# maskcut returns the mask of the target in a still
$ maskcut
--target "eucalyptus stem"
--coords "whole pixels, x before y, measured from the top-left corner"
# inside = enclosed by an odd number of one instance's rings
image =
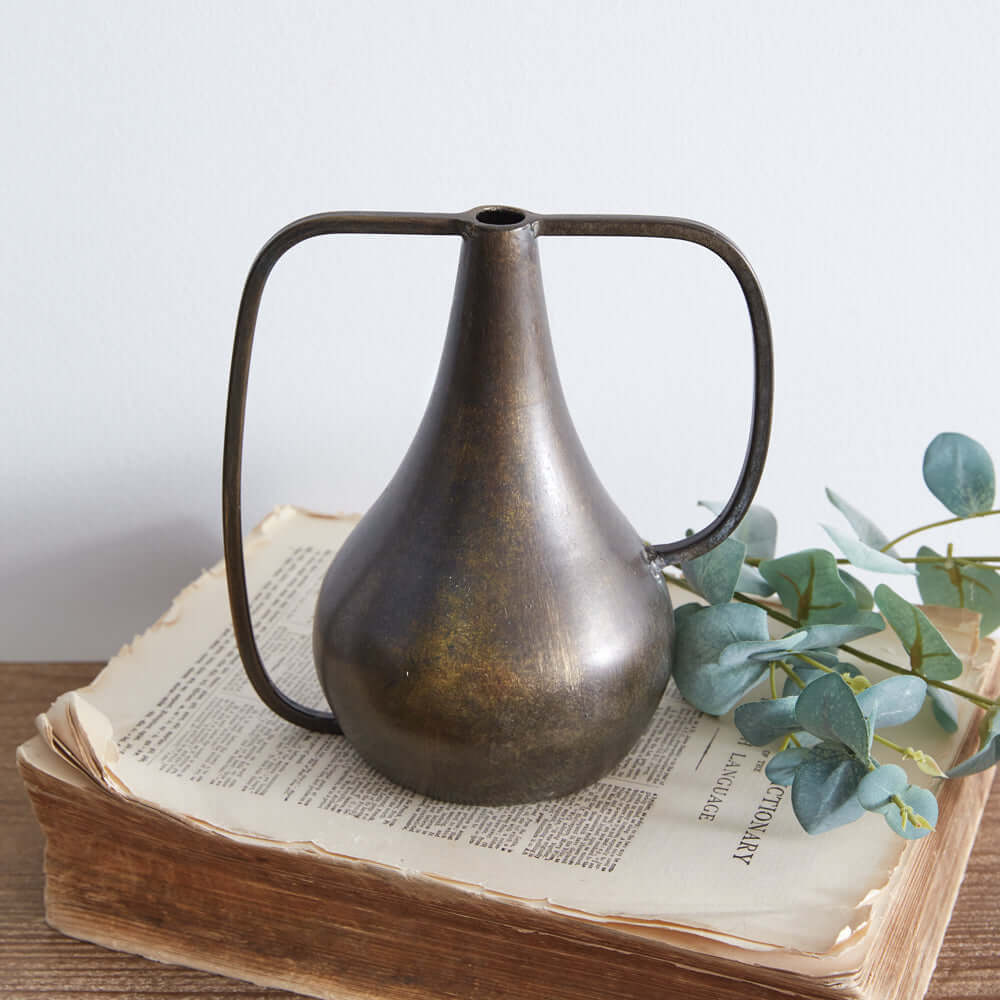
[[[895,557],[899,562],[916,564],[952,562],[958,564],[1000,563],[1000,556],[917,556],[913,557]],[[838,560],[838,562],[849,563],[849,560]]]
[[[982,708],[989,708],[999,703],[994,700],[940,680],[929,678],[910,669],[893,664],[849,645],[841,645],[841,649],[859,659],[876,665],[897,674],[919,676],[927,685],[948,691],[973,703]]]
[[[788,733],[781,744],[779,752],[781,752],[789,748],[793,743],[795,747],[800,748],[803,746],[794,733]]]
[[[817,660],[811,657],[806,654],[793,652],[793,655],[809,665],[826,673],[837,673],[837,671],[821,663]]]
[[[873,738],[876,741],[905,756],[908,749],[876,733]]]
[[[797,629],[802,627],[797,620],[761,602],[747,596],[738,592],[733,594],[733,600],[758,607],[764,610],[773,619],[789,626]]]
[[[804,689],[807,685],[798,675],[794,669],[794,668],[784,661],[778,660],[780,661],[774,661],[792,680],[800,689]]]
[[[986,709],[1000,705],[1000,699],[994,700],[960,687],[915,673],[913,670],[897,665],[852,646],[845,644],[838,648],[860,660],[881,667],[895,674],[920,676],[928,685],[944,690],[963,698],[980,707]],[[734,600],[760,608],[770,617],[795,629],[803,628],[801,623],[790,616],[778,611],[771,606],[738,592],[733,595]],[[670,575],[666,578],[673,584],[694,594],[698,594],[696,589],[682,579]],[[783,669],[794,674],[792,668],[779,661]]]
[[[950,562],[957,564],[995,564],[1000,565],[1000,556],[945,556],[937,555],[930,556],[893,557],[899,562],[907,564],[940,563]],[[759,558],[746,558],[745,563],[755,567],[766,561]],[[851,560],[844,558],[837,558],[835,562],[839,565],[851,565]]]
[[[901,541],[918,533],[935,528],[957,523],[975,518],[985,517],[1000,514],[1000,508],[942,520],[912,529],[885,544],[880,551],[886,552]]]

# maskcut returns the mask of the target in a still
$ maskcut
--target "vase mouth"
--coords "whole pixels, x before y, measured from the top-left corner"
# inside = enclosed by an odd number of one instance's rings
[[[468,213],[472,220],[477,226],[489,229],[513,229],[528,224],[531,214],[515,207],[500,205],[487,205],[475,208]]]

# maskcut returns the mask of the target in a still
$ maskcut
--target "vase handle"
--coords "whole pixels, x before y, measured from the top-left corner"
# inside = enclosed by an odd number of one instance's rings
[[[739,249],[719,231],[696,221],[671,217],[562,215],[539,217],[537,233],[541,236],[609,236],[663,238],[687,241],[706,247],[722,259],[734,274],[742,290],[750,316],[754,348],[754,393],[752,423],[745,457],[737,484],[724,508],[708,526],[679,541],[647,547],[664,562],[675,563],[695,558],[721,543],[737,527],[749,508],[761,477],[768,447],[773,401],[773,364],[770,323],[763,293],[750,265]]]
[[[282,718],[314,731],[337,733],[342,731],[333,713],[311,709],[286,696],[275,687],[262,663],[253,632],[246,582],[242,527],[241,490],[242,447],[247,389],[254,331],[264,286],[273,267],[283,254],[299,243],[316,236],[334,234],[461,235],[464,222],[456,217],[433,214],[359,213],[323,213],[303,218],[286,226],[264,245],[250,269],[241,299],[235,333],[228,395],[223,458],[223,535],[226,573],[235,638],[247,676],[262,701]]]

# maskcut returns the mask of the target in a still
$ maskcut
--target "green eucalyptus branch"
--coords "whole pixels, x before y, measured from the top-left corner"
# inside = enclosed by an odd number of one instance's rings
[[[987,709],[1000,705],[1000,699],[990,699],[977,693],[940,680],[922,677],[928,685],[966,699],[981,708]],[[760,608],[771,618],[794,629],[800,629],[804,627],[800,621],[777,609],[773,604],[737,592],[732,595],[734,601]],[[858,659],[876,666],[898,675],[913,675],[914,671],[866,652],[850,644],[843,644],[839,648]],[[695,588],[682,578],[665,572],[664,577],[672,584],[693,594],[700,596]],[[812,659],[814,665],[824,670],[830,670]],[[778,664],[787,671],[791,669],[786,664]],[[793,680],[799,683],[797,676]]]
[[[810,833],[824,832],[867,812],[880,813],[894,832],[912,840],[933,831],[939,811],[933,791],[909,783],[907,772],[896,764],[882,764],[872,756],[872,745],[887,747],[935,778],[961,778],[1000,764],[1000,701],[960,686],[964,663],[929,617],[884,582],[872,590],[842,567],[914,578],[924,604],[968,609],[979,615],[979,633],[985,635],[1000,627],[1000,555],[957,556],[949,543],[944,556],[923,545],[915,555],[896,555],[892,547],[922,531],[997,514],[994,466],[983,446],[962,434],[939,434],[924,451],[923,481],[954,517],[916,527],[892,539],[844,499],[828,488],[827,497],[852,528],[822,524],[842,556],[819,547],[775,557],[777,521],[767,509],[753,505],[730,537],[708,553],[680,565],[682,576],[664,571],[666,581],[707,601],[677,608],[673,677],[681,693],[699,710],[718,717],[734,709],[734,723],[748,745],[781,744],[764,768],[770,782],[793,786],[790,798],[798,821]],[[945,773],[927,752],[884,737],[876,730],[901,725],[915,718],[929,701],[936,723],[949,734],[959,731],[958,697],[983,710],[979,750]],[[857,647],[854,641],[889,629],[897,635],[910,663],[891,662]],[[841,654],[882,669],[887,676],[875,683]],[[770,699],[744,701],[767,678]],[[773,639],[767,619],[781,623],[788,631]],[[702,501],[716,515],[724,504]],[[779,691],[779,670],[787,677]]]

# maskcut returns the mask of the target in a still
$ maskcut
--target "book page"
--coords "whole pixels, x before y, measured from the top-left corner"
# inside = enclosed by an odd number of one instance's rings
[[[513,897],[594,919],[667,928],[693,928],[746,947],[822,954],[844,948],[864,929],[873,902],[900,860],[904,845],[876,814],[817,839],[802,832],[792,813],[788,789],[769,783],[763,769],[773,750],[745,744],[729,718],[706,717],[685,703],[671,684],[645,734],[613,773],[590,787],[561,799],[520,806],[480,807],[438,802],[396,785],[367,766],[343,737],[307,732],[277,717],[258,700],[244,674],[233,639],[223,568],[219,565],[182,593],[164,619],[118,655],[91,686],[58,699],[41,730],[73,748],[80,762],[110,789],[213,828],[268,840],[314,845],[318,850],[447,880],[461,887]],[[252,535],[247,547],[248,578],[261,656],[279,687],[294,699],[319,707],[323,703],[311,653],[312,610],[324,572],[356,519],[323,517],[281,507]],[[949,638],[970,665],[963,683],[975,688],[993,644],[977,642],[974,617],[958,612],[949,618]],[[898,739],[925,748],[947,769],[968,721],[950,738],[934,725],[927,709]],[[880,656],[903,663],[895,638],[886,632],[857,644]]]

